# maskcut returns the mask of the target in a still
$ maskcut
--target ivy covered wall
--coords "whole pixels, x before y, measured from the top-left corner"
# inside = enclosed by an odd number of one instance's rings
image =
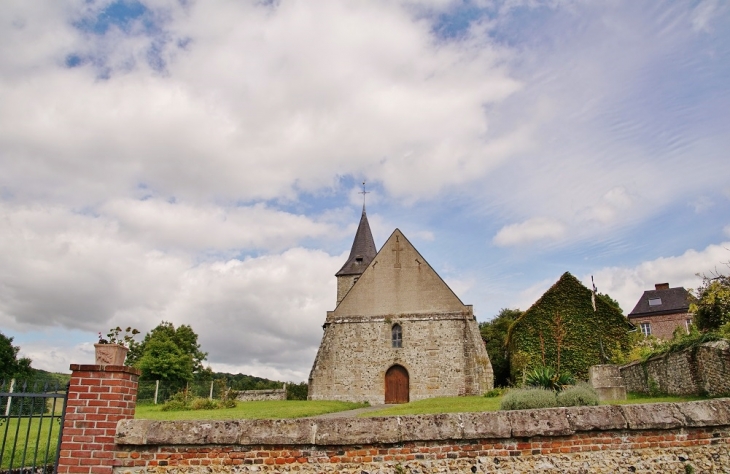
[[[595,313],[591,301],[591,291],[567,271],[543,296],[510,326],[507,343],[510,354],[510,369],[513,380],[520,381],[524,373],[543,365],[551,367],[560,372],[568,372],[578,378],[587,379],[589,366],[611,362],[621,362],[630,348],[629,331],[630,325],[619,309],[597,296]]]

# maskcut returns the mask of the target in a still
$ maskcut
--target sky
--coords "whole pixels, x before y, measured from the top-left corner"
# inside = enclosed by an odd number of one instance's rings
[[[655,282],[697,289],[701,274],[723,269],[730,256],[730,9],[727,1],[539,0],[256,0],[5,0],[0,3],[0,328],[39,369],[68,373],[71,363],[92,363],[96,335],[118,325],[148,331],[163,321],[193,326],[212,370],[297,382],[306,380],[319,344],[326,313],[336,305],[336,273],[348,255],[363,203],[361,183],[366,182],[367,215],[378,247],[398,227],[466,304],[472,304],[479,321],[489,321],[503,308],[526,309],[566,271],[618,300],[626,315]]]

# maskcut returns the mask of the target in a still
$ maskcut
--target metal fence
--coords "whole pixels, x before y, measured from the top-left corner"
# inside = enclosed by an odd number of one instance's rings
[[[63,387],[56,381],[21,381],[12,380],[0,382],[0,470],[12,474],[39,473],[48,474],[56,472],[67,397],[67,387]]]
[[[137,399],[137,403],[142,404],[162,404],[169,400],[178,392],[185,391],[189,396],[207,398],[220,398],[220,385],[212,381],[193,382],[183,385],[170,384],[163,381],[140,381],[138,385]]]

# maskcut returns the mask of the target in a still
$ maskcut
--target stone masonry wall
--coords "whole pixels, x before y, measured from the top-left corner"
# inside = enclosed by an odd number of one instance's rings
[[[241,401],[253,401],[276,400],[286,400],[286,388],[281,389],[274,389],[252,390],[239,391],[236,400]]]
[[[503,472],[588,473],[636,472],[647,473],[699,473],[730,472],[730,398],[687,403],[561,408],[536,410],[367,418],[346,418],[279,420],[181,421],[126,420],[117,424],[115,474],[153,474],[282,473],[349,473],[366,474]]]
[[[694,395],[706,393],[712,396],[730,395],[730,344],[726,341],[716,341],[696,347],[654,358],[644,362],[639,361],[628,364],[620,369],[627,391],[646,393],[650,392],[650,384],[655,384],[656,388],[663,393],[679,395]]]
[[[310,381],[310,398],[355,401],[367,401],[374,405],[384,403],[384,379],[386,371],[395,364],[405,367],[409,375],[411,401],[432,397],[480,394],[491,388],[486,382],[492,380],[491,367],[485,353],[475,322],[470,314],[457,313],[449,315],[400,315],[389,318],[348,318],[340,322],[331,322],[327,326]],[[392,348],[391,329],[395,323],[402,325],[402,348]]]

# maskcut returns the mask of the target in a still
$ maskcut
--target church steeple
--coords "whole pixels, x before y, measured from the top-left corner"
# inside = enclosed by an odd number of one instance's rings
[[[348,259],[342,267],[336,274],[338,282],[338,289],[337,302],[338,304],[371,262],[377,253],[376,249],[364,206],[363,207],[361,218],[356,233]]]

